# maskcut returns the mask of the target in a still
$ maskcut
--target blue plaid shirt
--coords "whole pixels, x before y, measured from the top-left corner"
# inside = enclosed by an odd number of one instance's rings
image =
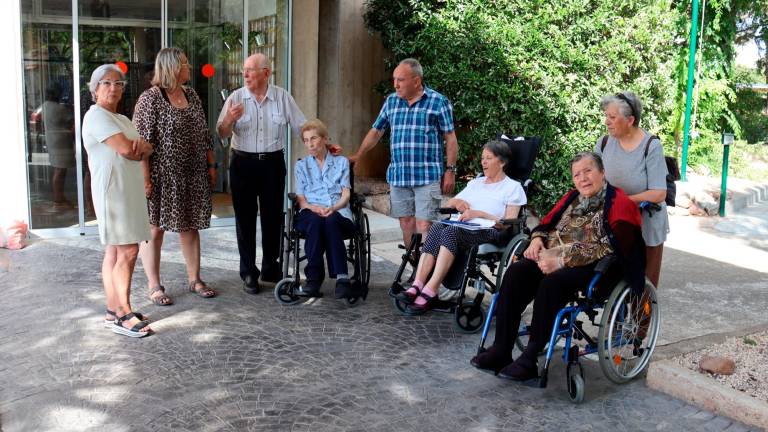
[[[439,181],[443,173],[443,135],[454,130],[451,104],[445,96],[425,86],[423,96],[411,106],[394,92],[388,96],[372,128],[381,131],[391,128],[391,161],[387,171],[387,180],[390,185],[398,187],[412,187],[425,185]]]
[[[310,155],[303,159],[297,161],[295,167],[295,194],[304,196],[309,204],[331,207],[341,198],[343,188],[350,189],[350,177],[349,162],[344,156],[335,156],[327,153],[322,171],[318,165],[316,158]],[[353,216],[348,203],[344,208],[337,210],[341,215],[353,221]]]

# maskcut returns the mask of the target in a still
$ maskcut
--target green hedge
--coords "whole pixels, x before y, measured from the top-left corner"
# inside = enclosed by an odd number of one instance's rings
[[[453,103],[460,148],[459,157],[460,174],[467,175],[478,170],[481,145],[500,131],[539,136],[545,141],[532,175],[541,191],[531,198],[535,209],[540,212],[547,209],[571,184],[567,162],[575,152],[592,148],[597,139],[605,133],[599,102],[600,96],[625,89],[635,91],[646,102],[642,125],[670,142],[671,127],[667,119],[672,115],[677,83],[673,78],[680,53],[685,47],[675,32],[683,19],[669,1],[645,0],[618,3],[612,0],[563,0],[558,2],[525,0],[452,0],[436,1],[410,0],[368,0],[365,19],[369,29],[379,34],[384,44],[393,54],[389,66],[406,57],[417,57],[424,66],[426,84],[446,95]],[[382,91],[391,91],[388,84],[381,87]]]

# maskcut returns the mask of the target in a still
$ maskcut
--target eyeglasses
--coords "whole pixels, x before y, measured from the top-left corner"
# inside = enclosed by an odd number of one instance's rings
[[[97,82],[100,85],[109,86],[113,86],[117,88],[122,89],[127,85],[127,81],[122,80],[116,81],[105,80],[101,80]]]

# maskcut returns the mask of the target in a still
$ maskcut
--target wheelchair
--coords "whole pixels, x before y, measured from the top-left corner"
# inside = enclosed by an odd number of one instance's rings
[[[544,355],[544,364],[538,377],[524,384],[541,388],[546,388],[549,367],[559,342],[563,341],[562,358],[566,365],[566,386],[569,398],[573,403],[582,403],[585,395],[585,385],[584,370],[578,358],[597,353],[599,365],[604,375],[611,381],[618,384],[626,383],[641,374],[647,367],[656,345],[661,319],[655,287],[646,279],[643,293],[634,293],[630,285],[622,279],[612,287],[601,282],[608,270],[616,261],[615,255],[609,255],[599,261],[585,294],[579,296],[559,311],[552,329],[549,341],[540,355]],[[494,314],[498,294],[492,298],[477,354],[482,353]],[[525,347],[531,327],[522,323],[515,344],[521,352]],[[599,330],[596,336],[589,334],[584,328],[584,321],[579,318],[582,313]],[[510,261],[522,258],[522,254],[529,242],[525,239],[518,250],[519,255],[512,257]],[[607,298],[597,293],[612,288]]]
[[[294,305],[309,297],[303,294],[300,270],[300,263],[308,258],[301,254],[301,240],[305,239],[304,234],[298,231],[295,226],[296,217],[300,210],[295,193],[289,193],[288,197],[291,203],[291,209],[285,213],[282,230],[279,262],[283,273],[283,279],[276,284],[274,290],[274,295],[279,304],[286,305]],[[350,279],[356,292],[354,296],[344,299],[349,306],[357,304],[360,299],[365,300],[368,294],[371,270],[370,240],[371,236],[368,218],[363,210],[364,196],[354,193],[354,180],[353,167],[350,165],[350,177],[351,191],[349,204],[352,212],[355,231],[351,237],[346,238],[346,260],[353,265],[353,273]]]
[[[500,221],[507,227],[509,240],[505,245],[499,246],[488,243],[478,245],[457,256],[442,285],[444,289],[430,310],[454,315],[454,324],[457,330],[466,333],[476,333],[481,329],[485,320],[483,301],[486,292],[495,293],[510,259],[518,253],[522,241],[528,237],[529,232],[526,226],[527,207],[523,205],[518,218]],[[530,177],[542,140],[537,137],[510,136],[499,134],[495,138],[508,144],[512,154],[509,163],[504,167],[505,175],[521,183],[526,194],[529,199],[534,188]],[[395,309],[404,315],[408,315],[407,305],[395,296],[407,289],[414,280],[420,256],[422,235],[416,232],[411,239],[410,246],[397,245],[405,251],[388,292]],[[456,213],[455,209],[440,209],[441,213]],[[410,267],[410,277],[403,283],[404,274]],[[445,299],[445,291],[450,292],[449,296]]]

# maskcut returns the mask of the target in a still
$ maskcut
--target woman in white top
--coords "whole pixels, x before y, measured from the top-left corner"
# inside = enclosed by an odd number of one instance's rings
[[[147,322],[143,320],[141,314],[132,312],[130,304],[130,290],[131,280],[138,252],[138,242],[150,240],[150,231],[144,185],[143,171],[140,161],[149,157],[153,150],[151,145],[142,139],[128,118],[115,112],[126,84],[121,69],[111,64],[105,64],[95,69],[88,87],[95,103],[84,116],[82,132],[83,142],[88,155],[88,161],[91,174],[91,191],[99,228],[100,241],[106,246],[102,269],[102,273],[107,305],[105,324],[111,327],[113,332],[132,337],[144,337],[152,332]]]
[[[507,177],[503,169],[511,155],[509,147],[506,143],[499,141],[490,141],[483,146],[481,162],[484,175],[469,182],[464,190],[448,201],[447,206],[460,211],[459,221],[474,225],[471,230],[458,225],[434,223],[430,229],[425,240],[413,284],[410,288],[398,295],[398,299],[408,304],[409,311],[417,313],[425,312],[436,297],[438,289],[451,266],[458,251],[465,250],[482,243],[496,243],[502,236],[500,220],[516,218],[522,205],[526,204],[527,200],[523,188],[518,182]]]

